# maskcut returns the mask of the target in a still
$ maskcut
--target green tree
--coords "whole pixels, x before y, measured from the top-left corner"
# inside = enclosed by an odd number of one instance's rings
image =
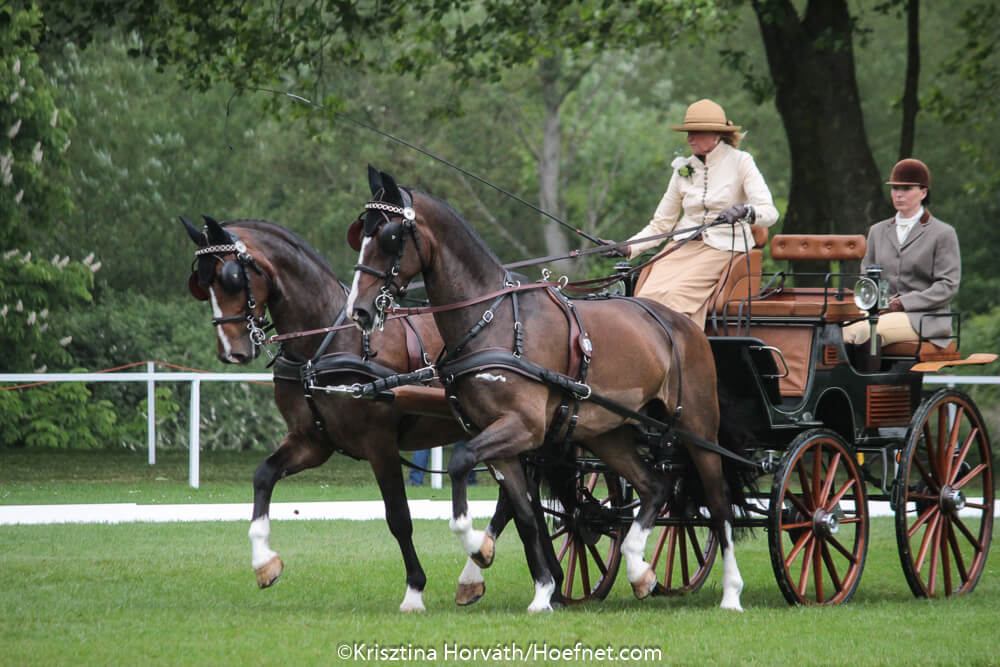
[[[41,68],[36,48],[43,26],[40,12],[32,7],[22,10],[7,5],[0,9],[0,104],[0,186],[0,285],[0,368],[9,371],[45,370],[49,364],[66,365],[72,360],[64,349],[72,337],[59,335],[49,321],[62,311],[90,301],[93,273],[100,267],[90,259],[82,263],[57,255],[49,261],[36,256],[22,245],[29,240],[28,227],[48,218],[66,215],[70,207],[66,189],[52,186],[53,178],[65,165],[62,155],[69,143],[67,128],[72,127],[72,117],[54,104],[52,86]],[[110,432],[116,416],[107,404],[92,402],[86,386],[73,385],[18,389],[10,388],[0,391],[0,444],[19,446],[92,446]]]

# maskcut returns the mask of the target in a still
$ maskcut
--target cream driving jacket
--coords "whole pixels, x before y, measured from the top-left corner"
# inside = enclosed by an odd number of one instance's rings
[[[648,224],[629,240],[666,233],[676,229],[694,228],[715,220],[722,211],[736,204],[745,204],[754,207],[756,225],[768,227],[776,222],[779,215],[764,179],[750,154],[721,141],[706,157],[704,163],[696,157],[679,158],[672,163],[674,170],[667,189]],[[748,243],[752,248],[752,235],[746,222],[735,226],[721,225],[709,228],[702,233],[703,242],[712,247],[724,251],[746,252]],[[633,258],[642,252],[665,242],[658,240],[630,245],[629,258]],[[681,175],[680,170],[689,165],[693,171],[687,176]],[[680,234],[667,241],[688,237],[693,234]]]

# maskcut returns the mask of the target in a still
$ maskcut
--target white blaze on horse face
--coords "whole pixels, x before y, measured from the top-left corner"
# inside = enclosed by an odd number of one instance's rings
[[[635,582],[649,570],[649,565],[644,559],[644,553],[647,540],[652,529],[642,529],[637,522],[633,522],[630,527],[622,546],[622,551],[626,560],[626,571],[629,582]]]
[[[269,517],[265,515],[252,520],[248,534],[252,547],[252,566],[254,570],[261,568],[278,555],[269,548]]]
[[[723,590],[723,597],[719,608],[743,612],[740,600],[740,594],[743,588],[743,582],[736,562],[733,543],[733,532],[730,524],[727,520],[724,525],[728,546],[722,550],[723,562],[722,584]]]
[[[223,330],[222,324],[216,325],[217,332],[217,336],[222,346],[227,359],[232,359],[232,346],[228,338]],[[211,305],[214,318],[217,320],[222,318],[223,314],[215,294],[214,288],[210,286],[209,291]]]
[[[361,271],[355,270],[351,288],[345,308],[348,315],[353,320],[355,319],[353,314],[355,301],[357,297],[359,288],[359,280],[361,275]],[[359,252],[359,256],[358,263],[360,264],[366,248],[371,238],[372,237],[363,237],[361,248]]]

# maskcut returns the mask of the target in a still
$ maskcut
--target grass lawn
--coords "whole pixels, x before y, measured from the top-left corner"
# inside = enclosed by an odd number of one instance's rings
[[[459,608],[453,604],[454,585],[464,561],[445,521],[415,521],[415,545],[428,576],[424,614],[404,615],[396,610],[404,595],[404,573],[397,546],[382,521],[273,521],[271,545],[285,560],[285,573],[272,589],[258,590],[252,572],[246,522],[20,526],[0,526],[0,574],[5,586],[0,598],[0,665],[150,664],[155,665],[327,665],[350,662],[387,663],[399,658],[426,664],[602,663],[593,651],[609,647],[615,652],[635,647],[657,651],[645,663],[687,664],[987,665],[999,663],[1000,569],[994,553],[975,591],[966,597],[920,601],[910,594],[898,561],[892,519],[873,519],[867,565],[855,598],[847,605],[825,609],[788,607],[776,586],[764,530],[736,545],[744,581],[744,614],[719,611],[721,567],[717,566],[702,590],[689,597],[634,600],[622,569],[607,600],[534,617],[524,613],[534,593],[516,532],[510,528],[498,542],[496,563],[487,573],[487,595],[473,607]],[[0,452],[0,504],[33,504],[67,502],[247,502],[250,496],[250,479],[261,454],[204,454],[201,490],[187,489],[186,453],[160,453],[156,467],[147,466],[144,452]],[[339,456],[320,469],[280,482],[274,500],[377,499],[368,466]],[[483,484],[475,492],[495,498],[493,485]],[[571,653],[554,661],[551,651],[564,648]],[[432,491],[424,486],[416,496],[431,497]],[[482,659],[490,649],[501,659]]]
[[[255,469],[268,455],[263,452],[202,452],[200,460],[200,488],[194,489],[188,485],[188,451],[158,450],[155,465],[149,466],[147,451],[113,450],[14,450],[0,448],[0,505],[133,502],[143,504],[210,503],[247,503],[253,500],[252,482]],[[334,454],[324,465],[281,480],[275,487],[273,502],[290,502],[356,500],[376,500],[380,498],[369,463]],[[407,488],[409,498],[450,499],[449,481],[445,478],[443,490],[434,490],[426,477],[424,486]],[[470,488],[470,499],[496,499],[496,483],[484,472],[477,475],[478,485]]]
[[[544,647],[646,647],[660,650],[659,663],[700,665],[729,664],[957,665],[996,664],[1000,645],[995,628],[1000,580],[996,565],[988,565],[977,590],[967,597],[933,601],[913,599],[899,569],[890,519],[874,520],[868,565],[854,601],[830,609],[790,608],[777,590],[770,567],[765,533],[739,544],[739,560],[745,581],[744,614],[720,611],[719,566],[701,591],[690,597],[635,600],[622,572],[606,601],[534,617],[524,613],[533,592],[520,547],[513,530],[500,539],[496,564],[487,573],[487,596],[470,608],[453,605],[454,582],[463,565],[458,546],[444,521],[415,521],[416,545],[428,575],[425,614],[404,615],[396,610],[405,589],[398,550],[381,522],[305,521],[272,523],[272,545],[286,561],[285,573],[273,588],[258,591],[251,572],[245,522],[0,527],[4,592],[0,599],[0,663],[12,665],[102,664],[253,664],[326,665],[353,661],[355,647],[362,646],[363,662],[390,662],[389,654],[369,653],[399,646],[444,664],[466,663],[456,654],[445,661],[445,650],[459,647],[529,652]],[[351,651],[352,660],[339,659],[338,650]]]

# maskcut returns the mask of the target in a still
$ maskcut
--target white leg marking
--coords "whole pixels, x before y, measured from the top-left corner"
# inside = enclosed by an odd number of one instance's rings
[[[482,573],[482,569],[474,562],[469,558],[466,562],[465,566],[458,579],[458,584],[476,584],[484,582],[484,578]]]
[[[635,582],[651,567],[644,559],[644,551],[651,529],[643,529],[636,523],[632,523],[622,546],[622,551],[626,560],[626,571],[629,582]]]
[[[501,374],[492,374],[483,372],[475,375],[475,379],[480,379],[491,382],[507,382],[507,378]]]
[[[425,611],[425,607],[422,598],[422,591],[418,591],[408,586],[406,594],[403,601],[400,606],[400,611],[404,612]]]
[[[734,552],[732,527],[727,520],[724,525],[729,547],[722,550],[723,562],[723,569],[722,578],[723,596],[720,608],[739,611],[743,611],[740,601],[740,594],[743,588],[743,581],[739,572]]]
[[[452,531],[457,536],[462,547],[467,555],[478,552],[483,543],[484,531],[474,530],[472,527],[472,520],[464,513],[461,517],[450,519],[450,527]]]
[[[351,288],[345,308],[347,315],[353,319],[352,315],[355,301],[357,297],[359,281],[361,273],[362,272],[355,270]],[[363,237],[361,248],[359,252],[359,263],[362,256],[369,241],[369,237]]]
[[[232,358],[232,346],[225,333],[221,324],[216,326],[218,338],[222,346],[227,359]],[[209,293],[213,315],[215,319],[220,319],[224,316],[219,305],[213,288],[209,287]]]
[[[262,567],[277,555],[269,546],[269,517],[265,515],[252,521],[250,527],[248,534],[252,547],[252,559],[251,563],[254,570]]]
[[[535,581],[535,596],[528,608],[528,613],[537,613],[547,611],[552,611],[550,600],[555,588],[554,582],[542,583]]]

